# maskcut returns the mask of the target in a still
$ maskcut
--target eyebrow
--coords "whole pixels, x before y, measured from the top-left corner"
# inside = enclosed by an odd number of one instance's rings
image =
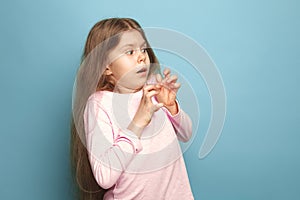
[[[134,47],[135,45],[136,44],[132,44],[128,43],[130,44],[126,44],[121,47],[121,49],[128,47]],[[140,46],[147,46],[145,45],[147,44],[145,40]]]

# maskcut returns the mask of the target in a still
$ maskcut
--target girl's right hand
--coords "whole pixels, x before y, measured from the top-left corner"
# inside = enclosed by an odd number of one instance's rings
[[[151,99],[152,97],[156,95],[160,92],[160,88],[156,85],[145,85],[143,88],[143,96],[142,96],[140,104],[134,117],[130,124],[129,123],[128,129],[135,133],[140,139],[141,133],[143,130],[150,122],[154,113],[155,112],[160,109],[163,105],[162,103],[154,104],[153,103]]]

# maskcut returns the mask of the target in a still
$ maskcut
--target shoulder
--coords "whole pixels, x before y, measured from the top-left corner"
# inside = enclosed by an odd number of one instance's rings
[[[96,121],[101,120],[106,122],[109,123],[112,113],[111,95],[109,91],[97,91],[90,95],[86,102],[84,110],[84,119],[86,123],[95,124],[96,124]]]
[[[106,104],[112,100],[113,92],[107,91],[97,91],[90,95],[87,101],[87,103],[92,102],[96,102],[100,104],[100,105],[103,104],[105,105]]]
[[[86,103],[86,105],[85,109],[88,110],[100,110],[98,109],[105,111],[105,112],[109,112],[109,111],[112,106],[112,92],[106,91],[97,91],[90,95]]]

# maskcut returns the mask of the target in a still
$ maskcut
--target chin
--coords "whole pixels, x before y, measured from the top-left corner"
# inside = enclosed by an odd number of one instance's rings
[[[136,89],[134,90],[138,91],[140,90],[144,87],[144,83],[143,85],[136,87]]]

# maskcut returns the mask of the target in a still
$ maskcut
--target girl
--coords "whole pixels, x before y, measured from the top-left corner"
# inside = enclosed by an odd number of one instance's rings
[[[171,74],[170,69],[165,69],[162,76],[156,73],[159,69],[159,63],[140,26],[135,20],[127,18],[109,18],[95,24],[89,33],[83,53],[82,62],[77,75],[73,106],[71,148],[73,168],[81,199],[103,199],[107,200],[116,199],[128,200],[137,199],[154,200],[152,199],[188,200],[193,198],[181,150],[177,139],[185,142],[189,140],[192,134],[192,126],[190,118],[181,109],[176,99],[176,94],[180,86],[177,82],[177,76]]]

